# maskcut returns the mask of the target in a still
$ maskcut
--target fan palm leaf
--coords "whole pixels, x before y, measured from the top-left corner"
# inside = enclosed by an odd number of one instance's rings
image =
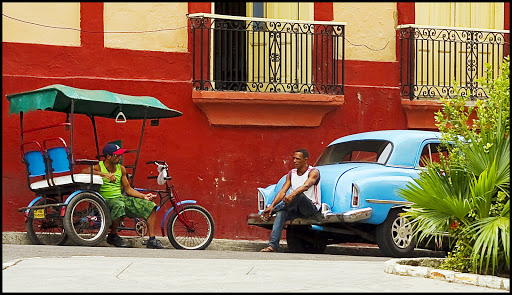
[[[480,273],[485,264],[485,270],[486,272],[491,264],[493,274],[500,258],[500,254],[504,256],[507,265],[510,265],[510,201],[508,201],[499,216],[488,217],[480,219],[476,221],[462,231],[462,234],[474,234],[476,237],[472,252],[472,258],[475,269],[479,269]]]
[[[408,184],[406,188],[398,190],[398,194],[408,201],[412,202],[411,207],[406,209],[404,215],[410,219],[414,229],[414,233],[420,242],[427,237],[430,241],[432,237],[440,238],[443,233],[448,231],[451,221],[454,217],[464,223],[468,223],[466,217],[471,209],[471,189],[467,186],[468,178],[468,174],[461,169],[452,169],[448,175],[439,167],[432,166],[427,166],[427,170],[421,173],[419,178]]]
[[[479,218],[484,218],[489,216],[490,210],[492,204],[492,200],[494,196],[497,189],[497,183],[496,164],[495,160],[491,165],[491,166],[486,169],[477,177],[473,176],[470,182],[471,197],[474,208],[474,211],[478,214]]]

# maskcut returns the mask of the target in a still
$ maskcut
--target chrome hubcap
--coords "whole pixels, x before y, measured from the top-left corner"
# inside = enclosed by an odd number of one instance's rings
[[[392,239],[395,245],[399,248],[403,249],[407,248],[410,244],[412,239],[412,226],[406,218],[402,217],[398,217],[393,222],[391,231]]]

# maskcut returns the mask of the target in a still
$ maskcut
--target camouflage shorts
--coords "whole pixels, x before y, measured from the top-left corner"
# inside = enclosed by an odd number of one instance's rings
[[[147,219],[150,215],[153,209],[156,205],[154,202],[143,199],[133,197],[125,196],[121,197],[104,199],[110,209],[111,219],[113,221],[123,216],[126,216],[130,218],[135,218],[135,217]]]

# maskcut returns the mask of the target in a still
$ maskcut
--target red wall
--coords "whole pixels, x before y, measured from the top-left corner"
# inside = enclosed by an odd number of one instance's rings
[[[339,137],[363,131],[407,128],[400,101],[397,62],[346,61],[345,104],[326,115],[319,127],[225,127],[211,126],[203,112],[192,103],[191,90],[192,59],[190,53],[174,53],[103,48],[102,34],[82,33],[82,47],[67,47],[3,42],[2,132],[3,146],[2,197],[3,231],[24,231],[23,217],[16,209],[27,205],[35,196],[27,187],[25,174],[20,158],[19,115],[9,115],[5,95],[34,89],[57,83],[85,89],[102,89],[130,95],[147,95],[159,98],[166,106],[184,112],[182,117],[160,121],[160,127],[147,127],[135,182],[136,186],[156,188],[155,183],[144,178],[146,174],[155,173],[143,164],[146,160],[161,159],[168,161],[177,190],[182,199],[195,199],[212,213],[216,226],[215,238],[244,239],[267,239],[270,231],[246,225],[246,216],[257,211],[257,187],[265,187],[274,183],[292,167],[291,155],[294,149],[304,147],[309,149],[312,164],[327,144]],[[98,120],[100,145],[111,139],[122,139],[124,147],[137,147],[141,123],[115,124],[107,120]],[[80,158],[93,158],[95,154],[89,119],[78,119],[75,154]],[[93,31],[103,30],[102,3],[81,3],[82,29]],[[26,127],[48,122],[62,122],[66,117],[37,111],[26,115]],[[315,3],[315,20],[332,20],[332,3]],[[210,12],[210,3],[189,3],[189,13]]]

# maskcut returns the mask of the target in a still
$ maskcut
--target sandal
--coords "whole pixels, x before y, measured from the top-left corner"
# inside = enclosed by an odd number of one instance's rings
[[[262,249],[260,252],[277,252],[270,246],[267,247]]]

